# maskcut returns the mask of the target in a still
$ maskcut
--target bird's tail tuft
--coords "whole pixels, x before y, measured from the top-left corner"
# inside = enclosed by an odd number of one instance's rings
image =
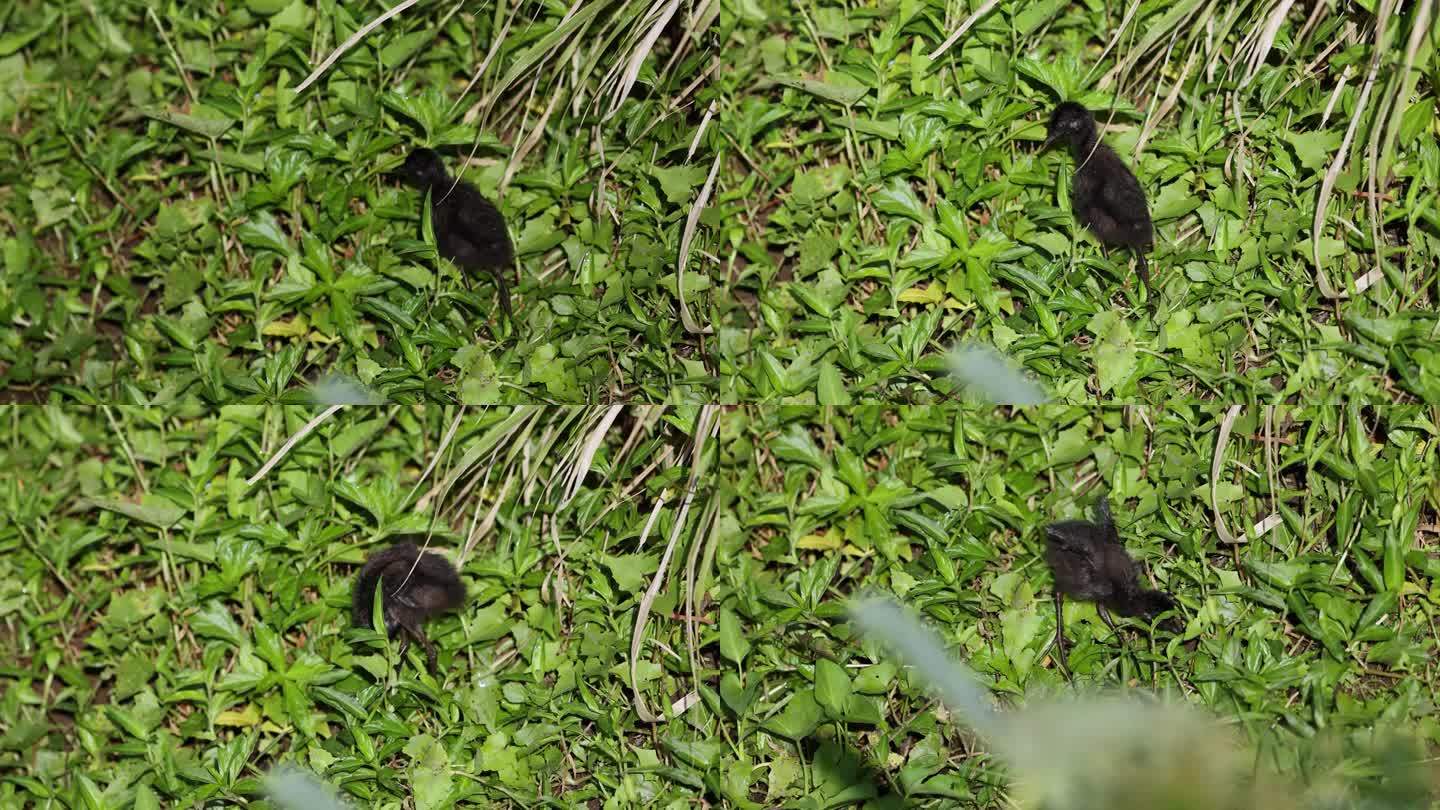
[[[1158,590],[1141,590],[1130,599],[1126,615],[1152,618],[1174,608],[1176,603],[1169,594]]]

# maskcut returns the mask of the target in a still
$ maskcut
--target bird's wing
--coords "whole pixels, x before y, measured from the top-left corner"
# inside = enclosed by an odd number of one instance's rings
[[[1107,209],[1121,222],[1143,222],[1148,226],[1150,219],[1147,200],[1138,180],[1134,176],[1116,157],[1114,168],[1099,189],[1099,195],[1103,205]]]
[[[478,253],[477,261],[487,267],[496,268],[508,265],[513,259],[513,249],[504,219],[495,205],[473,188],[467,185],[457,186],[452,195],[453,202],[447,202],[452,223],[460,234]]]
[[[1092,205],[1092,201],[1097,198],[1102,178],[1095,168],[1088,165],[1084,165],[1076,171],[1072,180],[1071,198],[1072,204],[1077,210]]]

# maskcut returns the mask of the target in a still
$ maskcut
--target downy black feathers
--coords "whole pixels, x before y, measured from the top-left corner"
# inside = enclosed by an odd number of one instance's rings
[[[1113,522],[1107,500],[1102,498],[1097,505],[1097,522],[1066,521],[1045,526],[1046,549],[1045,558],[1054,576],[1057,591],[1072,598],[1096,603],[1123,616],[1151,617],[1173,607],[1173,599],[1163,592],[1144,588],[1140,583],[1138,568],[1123,546]]]
[[[485,271],[495,279],[502,308],[508,317],[512,314],[509,292],[503,271],[514,262],[514,254],[505,221],[496,206],[469,183],[451,177],[446,171],[441,157],[431,149],[417,148],[409,154],[397,174],[407,183],[430,194],[433,226],[439,252],[466,272]]]
[[[1152,618],[1176,606],[1172,597],[1162,591],[1145,588],[1141,583],[1138,568],[1123,546],[1113,521],[1107,500],[1102,497],[1097,506],[1097,522],[1067,521],[1047,525],[1044,529],[1046,543],[1045,558],[1055,580],[1056,632],[1057,659],[1062,670],[1066,670],[1063,624],[1063,598],[1067,597],[1096,603],[1101,616],[1119,639],[1120,635],[1109,615],[1109,610],[1127,617]]]
[[[393,637],[398,629],[420,643],[426,649],[429,668],[435,670],[436,650],[420,628],[423,622],[436,614],[459,607],[465,598],[465,589],[453,565],[440,555],[422,551],[414,543],[404,542],[373,553],[358,573],[352,596],[352,618],[357,627],[371,627],[373,617],[372,608],[376,587],[381,588],[384,622],[387,634]]]
[[[1068,144],[1077,164],[1072,185],[1072,206],[1077,218],[1107,246],[1128,247],[1135,253],[1142,282],[1149,288],[1149,272],[1145,254],[1153,244],[1153,228],[1144,191],[1135,176],[1114,151],[1100,140],[1094,118],[1082,105],[1065,101],[1056,107],[1050,119],[1044,149],[1059,141]]]

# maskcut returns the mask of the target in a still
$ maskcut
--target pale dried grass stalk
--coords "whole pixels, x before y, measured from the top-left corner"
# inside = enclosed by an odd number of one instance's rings
[[[1382,61],[1382,56],[1378,51],[1372,55],[1371,63],[1353,114],[1334,160],[1323,178],[1312,228],[1312,256],[1315,266],[1316,285],[1323,296],[1331,300],[1348,297],[1351,291],[1334,289],[1329,282],[1320,253],[1320,242],[1333,189],[1345,165],[1349,150],[1364,114]],[[1393,0],[1382,0],[1379,16],[1388,16],[1393,10]]]
[[[704,405],[697,418],[690,456],[690,475],[686,490],[657,570],[638,608],[630,652],[630,668],[634,707],[642,722],[653,723],[663,719],[650,712],[643,699],[637,680],[639,655],[650,611],[663,583],[680,534],[684,528],[693,502],[699,478],[705,470],[704,453],[707,441],[717,426],[718,406]],[[642,533],[640,547],[657,517],[659,507],[663,500],[663,494]]]
[[[646,17],[653,20],[645,34],[632,50],[613,92],[610,109],[604,115],[603,120],[609,120],[619,111],[638,78],[640,70],[664,29],[679,8],[679,0],[669,0],[669,2],[657,2]]]
[[[667,548],[649,588],[642,599],[637,611],[636,622],[632,634],[629,667],[632,695],[632,703],[638,716],[645,722],[654,722],[659,719],[649,711],[642,695],[638,680],[638,666],[640,650],[650,609],[659,590],[669,559],[669,554],[673,549],[673,545]],[[662,492],[656,501],[649,518],[643,528],[636,546],[642,549],[658,517],[669,492]]]
[[[692,334],[710,335],[714,332],[713,325],[701,327],[691,314],[685,299],[684,286],[685,271],[689,256],[691,243],[698,225],[698,221],[712,193],[717,172],[722,162],[724,152],[717,152],[707,179],[688,215],[682,237],[680,247],[676,282],[678,299],[682,323],[686,330]]]
[[[403,0],[399,4],[389,9],[360,28],[338,47],[294,89],[294,93],[298,96],[321,76],[344,54],[373,30],[416,4],[417,0]]]
[[[610,406],[593,430],[590,431],[583,444],[577,459],[570,469],[568,490],[561,500],[560,507],[570,504],[579,492],[582,483],[589,472],[594,458],[606,435],[623,408],[623,404],[615,404]]]
[[[1237,538],[1230,533],[1222,515],[1218,499],[1218,485],[1225,451],[1228,445],[1233,425],[1241,410],[1242,405],[1236,404],[1229,409],[1221,421],[1212,463],[1210,481],[1210,489],[1213,520],[1217,535],[1222,543],[1230,544],[1244,542],[1244,534]]]
[[[1264,24],[1256,34],[1247,65],[1247,73],[1239,84],[1243,88],[1250,83],[1264,64],[1274,44],[1275,39],[1295,0],[1280,0],[1271,10]]]
[[[429,476],[442,459],[454,436],[465,412],[465,407],[462,405],[453,418],[439,446],[432,455],[426,467],[405,498],[405,503],[410,503],[416,492]]]
[[[987,0],[979,8],[964,20],[960,26],[926,57],[932,61],[937,59],[957,41],[975,24],[994,9],[998,4],[1000,0]]]
[[[291,449],[328,418],[343,407],[343,405],[332,405],[320,414],[312,419],[286,441],[281,447],[254,475],[245,482],[246,487],[252,486],[266,475],[281,460],[286,456]]]

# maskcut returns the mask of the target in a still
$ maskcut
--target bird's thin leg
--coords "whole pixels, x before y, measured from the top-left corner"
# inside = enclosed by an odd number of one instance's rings
[[[1058,668],[1067,680],[1072,680],[1072,675],[1067,665],[1064,639],[1063,616],[1063,594],[1057,590],[1054,594],[1054,598],[1056,610],[1056,660]]]
[[[1155,299],[1155,292],[1151,285],[1150,275],[1146,256],[1138,249],[1134,250],[1138,265],[1138,273],[1141,279],[1145,298],[1145,309],[1153,315],[1156,306]]]
[[[1151,282],[1147,259],[1144,254],[1139,249],[1135,249],[1134,253],[1138,264],[1137,269],[1138,273],[1147,292],[1151,289]]]
[[[402,615],[397,617],[398,628],[400,632],[401,642],[398,653],[402,659],[408,649],[411,640],[419,642],[427,651],[428,656],[433,659],[433,651],[430,643],[420,628],[419,621],[415,616]]]
[[[1127,641],[1120,631],[1110,615],[1109,611],[1103,606],[1097,604],[1097,611],[1115,636],[1121,647],[1121,655],[1124,656],[1130,653]],[[1123,679],[1124,675],[1123,670],[1121,674]]]
[[[507,319],[513,319],[513,313],[510,298],[509,288],[503,268],[491,268],[489,272],[492,276],[497,288],[497,293],[501,307]]]
[[[1107,609],[1101,605],[1097,605],[1097,611],[1115,636],[1124,644],[1124,639],[1109,613]]]
[[[424,633],[417,623],[406,625],[405,629],[410,636],[423,646],[426,652],[428,670],[434,675],[437,671],[437,651],[433,644]]]
[[[474,284],[471,278],[471,273],[456,263],[455,268],[462,281],[462,285],[467,294],[474,295],[475,291]],[[508,301],[502,295],[502,304],[508,304]],[[492,326],[491,331],[493,337],[494,330]]]
[[[431,641],[426,637],[421,637],[427,652],[427,663],[429,671],[432,675],[438,673],[437,656],[437,650]]]

